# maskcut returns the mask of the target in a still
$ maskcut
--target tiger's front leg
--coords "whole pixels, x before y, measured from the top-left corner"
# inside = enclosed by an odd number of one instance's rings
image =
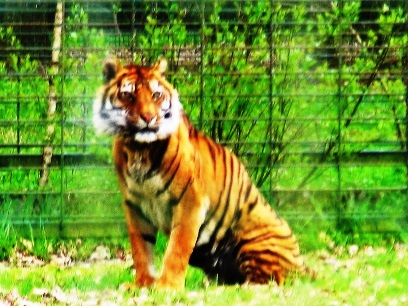
[[[125,201],[124,209],[131,247],[134,266],[136,271],[135,284],[136,287],[144,287],[152,285],[155,281],[154,270],[153,249],[156,235],[156,230],[150,227],[137,212],[137,209]],[[130,290],[134,286],[129,286]]]
[[[184,288],[187,269],[189,260],[196,243],[200,227],[204,220],[205,215],[205,211],[202,204],[194,196],[190,197],[185,195],[186,199],[175,208],[169,242],[164,256],[162,273],[155,285],[156,287],[161,288],[183,289]]]

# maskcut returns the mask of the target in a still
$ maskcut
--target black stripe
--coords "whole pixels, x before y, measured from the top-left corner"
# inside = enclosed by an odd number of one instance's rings
[[[246,251],[240,259],[240,262],[248,261],[255,261],[261,264],[277,264],[281,266],[282,266],[281,262],[275,260],[281,260],[285,263],[290,266],[294,266],[293,265],[297,266],[297,264],[292,261],[283,254],[269,250],[270,249],[259,249],[261,250],[256,250]],[[265,258],[265,254],[270,256],[270,261],[269,258]],[[263,259],[259,258],[261,254]]]
[[[125,202],[126,205],[133,208],[134,207],[137,205],[131,201],[132,200],[126,199]]]
[[[252,212],[252,211],[258,203],[259,197],[257,193],[255,200],[249,203],[248,206],[248,214]]]
[[[260,241],[271,240],[271,239],[276,240],[287,240],[292,238],[293,236],[293,232],[292,232],[288,235],[282,236],[284,235],[278,235],[273,232],[274,231],[268,230],[268,226],[263,227],[266,228],[267,231],[257,236],[250,240],[244,240],[244,243],[256,243]],[[272,244],[276,245],[278,244],[274,243]],[[285,248],[287,247],[283,246],[281,247]]]
[[[241,218],[242,214],[242,210],[240,209],[238,205],[237,206],[234,213],[233,221],[235,224],[238,223]]]
[[[192,183],[193,182],[193,178],[191,176],[188,181],[184,187],[179,197],[178,198],[174,198],[170,199],[169,205],[172,207],[173,207],[179,204],[185,193]]]
[[[192,138],[197,138],[198,132],[196,128],[190,123],[189,128],[189,136],[190,140]]]
[[[232,172],[228,173],[228,168],[226,167],[225,168],[224,184],[222,185],[225,187],[227,179],[230,178],[230,182],[228,188],[223,190],[227,190],[225,202],[224,200],[224,207],[223,212],[210,238],[209,242],[212,246],[215,243],[217,234],[224,224],[225,218],[228,212],[229,207],[230,203],[230,196],[233,183],[233,162],[231,162],[232,158],[231,157],[230,163],[231,167],[231,171]],[[224,165],[226,166],[226,153],[225,148],[223,151],[223,157]],[[221,203],[221,199],[220,197],[220,201]]]
[[[208,147],[213,164],[213,168],[214,174],[215,176],[216,170],[216,162],[218,149],[218,145],[212,141],[213,140],[207,137],[204,137],[204,139]]]
[[[98,111],[100,112],[105,108],[107,96],[108,94],[109,89],[110,91],[110,87],[108,87],[105,91],[102,98],[101,105],[101,109]]]
[[[169,187],[173,181],[176,176],[176,175],[181,163],[181,161],[179,161],[176,167],[176,168],[173,172],[170,178],[163,187],[163,188],[159,190],[156,192],[156,196],[159,196],[165,192]]]
[[[192,176],[191,175],[188,181],[184,187],[179,197],[178,203],[179,202],[180,202],[184,195],[187,190],[193,182],[193,180],[194,180]]]
[[[173,158],[169,165],[167,169],[162,170],[162,176],[166,176],[168,172],[169,172],[176,160],[178,156],[179,148],[179,146],[180,142],[178,141],[177,143],[176,154],[174,154]]]
[[[145,180],[152,177],[159,172],[163,159],[163,157],[167,150],[169,142],[169,138],[165,140],[156,142],[154,149],[155,150],[149,150],[151,162],[151,166],[145,176]]]
[[[252,182],[248,182],[247,188],[245,194],[244,198],[244,202],[245,204],[248,200],[252,190],[253,186]]]
[[[238,198],[237,203],[233,203],[234,206],[235,204],[235,208],[233,220],[234,225],[237,221],[238,222],[242,215],[242,210],[240,206],[241,206],[242,200],[242,193],[244,186],[244,181],[242,178],[242,166],[239,162],[238,165],[238,173],[239,187]]]
[[[107,97],[110,90],[115,84],[116,86],[116,83],[115,83],[111,85],[106,88],[103,95],[102,99],[101,108],[99,111],[103,111],[101,110],[105,108],[106,101],[108,98],[108,97]],[[115,95],[114,94],[113,94],[109,97],[110,99]]]
[[[243,169],[242,165],[239,163],[238,164],[238,176],[239,186],[238,197],[238,201],[235,205],[234,219],[233,222],[237,222],[240,218],[242,214],[241,205],[241,203],[246,203],[241,200],[243,199],[242,194],[244,186],[244,181],[242,177],[242,173]]]
[[[156,241],[156,237],[152,235],[148,234],[142,234],[142,236],[144,240],[145,241],[150,243],[154,245],[155,245]]]
[[[126,198],[125,203],[130,209],[132,209],[142,220],[151,225],[153,225],[153,223],[148,216],[145,215],[139,206],[138,206],[130,200]]]
[[[137,198],[143,198],[145,195],[144,194],[128,188],[127,189],[130,193],[131,195]]]
[[[243,263],[248,261],[253,263],[250,266],[254,268],[260,269],[262,265],[263,266],[267,266],[276,265],[281,266],[279,263],[279,256],[273,256],[274,260],[270,260],[263,258],[262,258],[258,256],[264,253],[264,251],[259,251],[261,252],[249,252],[244,254],[246,255],[242,257],[240,261]]]
[[[220,219],[219,219],[215,228],[213,231],[212,235],[211,235],[208,243],[213,246],[216,240],[217,235],[219,231],[223,225],[225,218],[226,215],[228,210],[228,205],[225,205],[224,208],[223,212]]]
[[[229,177],[230,180],[227,193],[226,204],[229,208],[230,205],[238,204],[236,203],[231,204],[231,195],[232,189],[234,185],[234,164],[235,166],[233,155],[230,155],[230,172],[228,176],[226,172],[226,179],[228,179]]]

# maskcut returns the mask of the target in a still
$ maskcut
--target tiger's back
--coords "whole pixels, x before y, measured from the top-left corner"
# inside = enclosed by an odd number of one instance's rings
[[[176,91],[164,78],[165,65],[162,61],[151,67],[132,65],[123,67],[110,58],[105,66],[105,71],[111,72],[96,99],[94,110],[94,123],[98,130],[115,135],[113,155],[123,199],[125,213],[136,271],[136,286],[152,285],[160,287],[183,287],[187,263],[201,268],[211,277],[217,278],[219,282],[232,284],[246,282],[265,283],[273,279],[279,284],[283,283],[288,270],[308,271],[299,252],[298,243],[286,221],[278,217],[252,182],[244,166],[232,152],[195,129],[183,111]],[[158,229],[170,237],[163,261],[163,271],[157,279],[152,271],[153,259],[152,251]]]

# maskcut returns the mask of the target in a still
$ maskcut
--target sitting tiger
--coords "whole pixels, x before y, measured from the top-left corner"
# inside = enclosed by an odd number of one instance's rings
[[[201,268],[208,276],[223,284],[248,283],[266,283],[274,279],[281,286],[289,270],[309,272],[300,254],[297,240],[286,222],[277,215],[252,182],[244,166],[232,152],[214,141],[196,129],[183,111],[177,92],[164,76],[168,63],[163,59],[150,67],[132,64],[122,67],[118,60],[109,56],[104,62],[103,73],[105,83],[98,92],[94,105],[94,125],[97,131],[115,136],[113,147],[113,158],[123,199],[123,204],[136,274],[134,286],[148,286],[183,289],[188,264]],[[154,276],[153,250],[158,229],[170,238],[164,256],[161,276]]]

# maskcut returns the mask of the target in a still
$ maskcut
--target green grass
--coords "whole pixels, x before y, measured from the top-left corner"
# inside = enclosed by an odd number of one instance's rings
[[[122,284],[133,281],[133,275],[130,267],[131,261],[110,260],[94,262],[88,261],[75,263],[71,266],[65,267],[53,263],[39,266],[20,267],[8,264],[0,264],[0,301],[14,299],[14,301],[21,300],[51,304],[80,304],[89,303],[155,305],[270,305],[274,304],[299,305],[400,305],[408,302],[408,254],[406,245],[396,245],[392,247],[364,247],[346,246],[333,248],[329,251],[325,250],[312,252],[306,255],[307,262],[319,274],[315,281],[295,275],[291,276],[285,286],[280,288],[273,284],[260,286],[218,286],[213,282],[208,282],[199,270],[189,268],[186,283],[186,290],[181,292],[157,291],[149,289],[140,289],[133,291],[126,291]]]

